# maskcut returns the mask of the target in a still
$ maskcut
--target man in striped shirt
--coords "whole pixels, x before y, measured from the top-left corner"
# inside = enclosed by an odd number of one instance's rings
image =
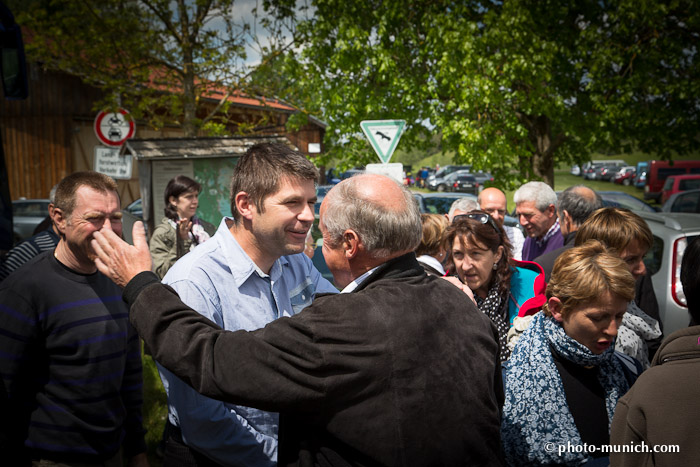
[[[93,233],[106,224],[121,235],[121,213],[116,184],[111,178],[95,172],[79,172],[62,179],[57,190],[52,218],[61,238],[55,250],[42,253],[19,268],[0,285],[0,370],[7,404],[6,423],[0,436],[0,451],[8,465],[61,465],[86,467],[99,466],[122,466],[122,456],[131,460],[130,466],[147,466],[143,428],[141,421],[142,387],[140,341],[128,321],[128,312],[121,298],[121,291],[96,269],[93,262],[94,253],[90,245]]]
[[[9,251],[5,259],[0,266],[0,281],[4,280],[8,275],[33,258],[39,255],[42,251],[54,250],[59,241],[58,232],[50,219],[52,215],[54,204],[57,184],[51,190],[49,195],[50,201],[48,212],[49,216],[36,228],[38,229],[48,221],[48,227],[38,232],[36,230],[33,236],[18,244]]]

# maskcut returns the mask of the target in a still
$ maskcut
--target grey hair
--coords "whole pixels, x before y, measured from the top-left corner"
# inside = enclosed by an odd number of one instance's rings
[[[49,193],[49,197],[50,203],[54,204],[55,202],[55,197],[58,185],[59,184],[55,184],[52,188]]]
[[[404,208],[397,210],[390,209],[362,198],[358,191],[358,186],[365,181],[363,176],[357,176],[346,180],[334,187],[324,200],[327,204],[322,221],[327,233],[330,246],[335,247],[342,242],[344,232],[349,229],[357,233],[372,258],[384,258],[396,253],[416,250],[422,237],[422,226],[419,208],[411,192],[397,182],[396,185],[401,189],[404,199]]]
[[[559,195],[557,203],[557,213],[561,218],[564,210],[571,216],[573,224],[580,227],[590,215],[597,210],[603,207],[603,201],[598,193],[583,185],[576,185],[566,189]],[[592,191],[593,198],[582,193],[583,189]]]
[[[478,202],[472,198],[465,197],[457,200],[453,202],[448,213],[448,217],[451,219],[453,216],[455,211],[460,211],[469,212],[480,209]]]
[[[543,182],[537,181],[533,181],[524,184],[514,193],[514,201],[516,205],[523,202],[535,202],[535,207],[540,211],[544,211],[551,205],[556,205],[557,201],[557,196],[553,189],[550,186]]]

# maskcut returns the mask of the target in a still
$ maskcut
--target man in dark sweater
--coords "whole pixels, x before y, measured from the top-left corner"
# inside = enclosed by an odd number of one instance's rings
[[[123,298],[131,305],[131,321],[163,365],[204,395],[280,413],[278,465],[374,465],[397,466],[420,465],[502,465],[500,438],[500,412],[503,399],[496,329],[464,293],[441,278],[427,276],[412,253],[422,237],[419,212],[410,192],[388,177],[367,174],[346,179],[326,195],[320,210],[323,253],[337,285],[344,288],[340,294],[321,296],[296,316],[281,318],[254,332],[225,331],[187,307],[150,272],[150,259],[143,232],[134,231],[135,247],[129,246],[105,227],[94,237],[98,268],[122,286],[126,285]]]
[[[0,364],[7,409],[2,415],[13,423],[3,425],[0,450],[7,465],[28,465],[31,461],[43,465],[122,466],[122,454],[131,460],[129,466],[147,466],[143,428],[141,422],[142,386],[140,346],[138,336],[128,322],[128,312],[120,297],[120,290],[95,267],[90,242],[95,231],[107,225],[117,234],[121,234],[121,210],[115,182],[107,176],[93,172],[77,172],[63,179],[58,186],[52,219],[61,237],[55,250],[42,253],[25,264],[7,278],[0,287],[0,313],[3,323],[0,339]]]

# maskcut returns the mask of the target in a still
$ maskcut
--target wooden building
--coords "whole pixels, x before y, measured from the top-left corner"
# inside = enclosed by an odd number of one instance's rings
[[[97,111],[93,106],[102,96],[102,91],[85,83],[78,78],[64,72],[47,70],[31,62],[28,66],[29,88],[29,99],[14,101],[0,100],[0,124],[12,199],[25,198],[47,198],[51,187],[67,175],[76,171],[94,169],[95,148],[100,144],[93,127]],[[283,102],[236,96],[230,98],[234,122],[247,123],[259,121],[262,115],[267,116],[265,127],[255,129],[255,134],[284,134],[294,146],[304,153],[311,153],[321,151],[325,125],[317,120],[311,120],[309,124],[294,133],[286,132],[285,125],[288,118],[296,110]],[[118,180],[123,207],[140,196],[137,165],[134,164],[131,180]],[[135,138],[171,138],[182,136],[182,131],[176,127],[154,130],[137,121]],[[205,104],[215,107],[217,95],[213,95]]]

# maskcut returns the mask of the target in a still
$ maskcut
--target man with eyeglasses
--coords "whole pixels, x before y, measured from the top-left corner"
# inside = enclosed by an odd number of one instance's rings
[[[13,421],[3,427],[3,461],[8,465],[41,465],[122,466],[122,456],[130,460],[129,466],[147,466],[143,428],[141,423],[142,381],[140,339],[128,321],[128,310],[121,298],[121,290],[96,269],[91,241],[95,232],[106,225],[120,237],[122,232],[120,202],[116,183],[108,176],[94,172],[77,172],[66,177],[57,186],[52,219],[61,239],[55,249],[38,255],[11,274],[0,286],[0,315],[3,331],[0,335],[0,369],[6,394],[4,418]]]
[[[477,199],[480,209],[490,215],[498,225],[504,229],[513,248],[513,258],[517,260],[522,260],[522,250],[525,239],[521,231],[514,227],[504,225],[505,216],[507,212],[507,200],[505,195],[499,188],[490,187],[484,189],[479,195]]]
[[[516,214],[521,225],[525,230],[527,237],[523,243],[522,260],[529,261],[545,253],[562,247],[564,243],[556,210],[557,195],[552,188],[543,182],[533,181],[523,185],[514,193],[514,201],[516,205]]]

